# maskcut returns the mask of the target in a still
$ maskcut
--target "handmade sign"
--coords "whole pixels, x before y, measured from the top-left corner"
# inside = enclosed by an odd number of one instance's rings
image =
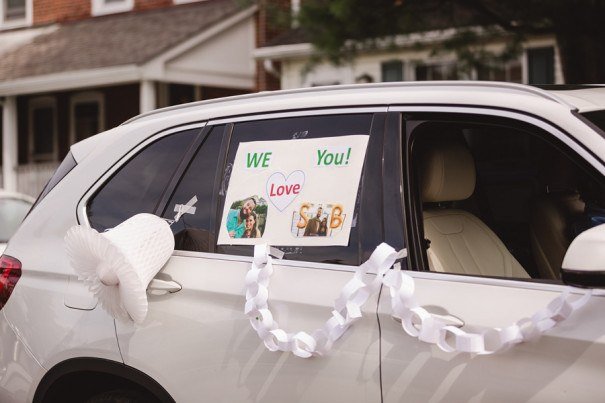
[[[240,143],[234,161],[221,222],[218,244],[251,245],[268,242],[275,245],[292,246],[347,245],[353,221],[353,213],[368,140],[366,134],[315,139],[299,139],[276,141],[263,141]]]

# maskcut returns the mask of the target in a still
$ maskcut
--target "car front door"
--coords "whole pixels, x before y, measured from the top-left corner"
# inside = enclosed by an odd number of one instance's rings
[[[533,315],[562,293],[565,288],[557,278],[545,279],[541,274],[538,253],[530,235],[534,233],[534,223],[540,211],[531,208],[553,197],[571,197],[577,190],[557,180],[560,192],[543,186],[547,176],[557,168],[558,159],[536,162],[537,150],[554,158],[547,150],[556,149],[577,164],[581,200],[588,199],[586,183],[594,179],[597,190],[603,183],[603,167],[559,130],[531,117],[506,111],[465,108],[402,108],[389,115],[390,126],[384,163],[402,176],[385,178],[386,194],[399,194],[399,206],[393,195],[389,212],[385,210],[386,242],[398,244],[405,238],[409,255],[401,264],[415,282],[415,297],[421,307],[465,331],[481,333],[490,328],[501,328]],[[483,355],[443,351],[434,344],[421,341],[405,333],[400,322],[394,319],[389,293],[383,289],[378,310],[381,331],[382,382],[384,402],[419,401],[503,401],[600,401],[605,390],[603,382],[605,351],[605,300],[601,291],[596,291],[585,306],[537,339],[512,346],[509,350],[491,355]],[[418,166],[424,163],[415,153],[422,136],[434,136],[423,146],[455,142],[471,149],[476,169],[476,187],[471,196],[422,203],[420,194],[424,186]],[[497,256],[478,251],[455,220],[434,223],[441,235],[435,235],[426,228],[428,211],[457,214],[471,214],[482,219],[489,232],[497,235],[508,249]],[[510,252],[529,275],[518,276],[490,274],[490,270],[504,266],[500,258]],[[446,244],[437,238],[443,234]],[[474,271],[485,270],[486,276]]]
[[[384,108],[367,110],[325,111],[297,113],[210,122],[204,132],[204,139],[172,189],[166,195],[162,216],[173,219],[178,206],[197,196],[196,207],[172,225],[177,250],[149,287],[149,311],[147,319],[140,325],[116,321],[119,344],[125,363],[144,372],[158,381],[178,402],[215,401],[233,402],[294,400],[314,402],[329,401],[380,402],[379,329],[375,314],[378,299],[375,295],[366,305],[364,318],[338,342],[327,356],[305,359],[286,353],[268,351],[251,326],[244,312],[245,298],[245,278],[252,262],[253,247],[218,244],[223,207],[228,189],[235,156],[240,143],[262,140],[314,139],[352,135],[370,136],[354,214],[348,216],[354,221],[347,246],[296,246],[280,247],[286,257],[274,264],[269,296],[269,305],[282,328],[292,332],[302,330],[309,332],[320,327],[330,316],[335,298],[354,270],[382,240],[380,199],[381,179],[380,165],[384,127]],[[342,182],[339,186],[358,186]]]

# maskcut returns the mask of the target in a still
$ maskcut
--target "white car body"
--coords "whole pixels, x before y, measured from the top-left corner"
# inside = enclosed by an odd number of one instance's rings
[[[116,374],[110,368],[124,367],[151,378],[144,387],[156,382],[176,402],[328,401],[367,402],[433,401],[600,401],[605,391],[605,297],[597,290],[586,307],[538,340],[492,356],[447,353],[404,334],[399,323],[392,319],[387,292],[371,297],[363,309],[364,314],[326,356],[304,359],[287,354],[267,351],[250,326],[244,312],[244,277],[252,261],[248,256],[176,250],[160,275],[183,286],[181,291],[170,293],[158,285],[156,295],[149,295],[149,315],[142,325],[117,321],[97,305],[96,299],[76,277],[62,241],[69,228],[77,224],[88,226],[87,203],[97,190],[134,154],[155,139],[188,127],[200,127],[266,118],[357,113],[449,112],[505,117],[539,127],[568,146],[605,177],[605,138],[573,113],[605,108],[605,89],[551,92],[514,84],[443,82],[335,87],[258,94],[168,108],[140,116],[120,126],[74,145],[71,150],[76,165],[34,208],[10,242],[5,253],[22,261],[22,275],[0,315],[0,402],[44,401],[40,384],[49,389],[56,381],[89,369]],[[417,296],[422,305],[441,307],[470,326],[503,326],[538,311],[566,287],[559,283],[457,275],[423,271],[409,271],[416,281]],[[271,285],[270,303],[286,329],[315,329],[328,317],[335,297],[354,271],[355,266],[283,260],[276,265]]]

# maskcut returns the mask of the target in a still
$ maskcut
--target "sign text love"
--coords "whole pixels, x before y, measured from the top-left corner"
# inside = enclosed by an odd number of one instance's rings
[[[305,182],[305,175],[303,171],[297,170],[292,172],[287,176],[280,172],[273,173],[268,179],[266,185],[266,189],[268,197],[272,204],[280,211],[284,211],[287,206],[291,204],[301,191]]]

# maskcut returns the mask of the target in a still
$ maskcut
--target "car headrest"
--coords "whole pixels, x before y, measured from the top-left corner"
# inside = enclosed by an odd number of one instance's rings
[[[423,202],[439,202],[463,200],[469,198],[474,192],[476,176],[474,161],[469,149],[464,144],[444,143],[434,143],[429,147],[425,147],[418,160],[420,165],[421,191]]]

